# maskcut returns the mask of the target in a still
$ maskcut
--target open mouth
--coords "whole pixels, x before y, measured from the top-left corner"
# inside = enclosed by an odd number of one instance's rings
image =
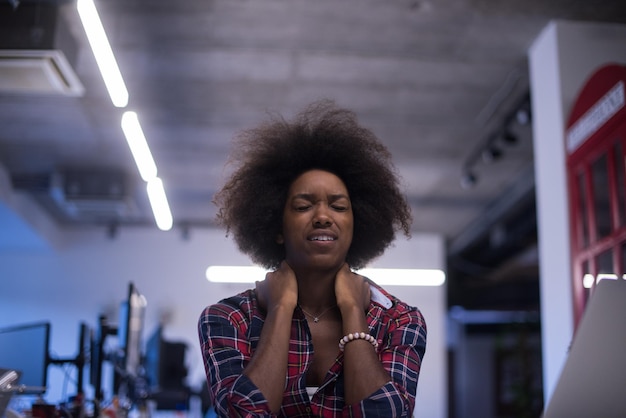
[[[308,240],[313,241],[333,241],[337,239],[336,237],[325,235],[319,235],[321,236],[317,236],[309,237]]]

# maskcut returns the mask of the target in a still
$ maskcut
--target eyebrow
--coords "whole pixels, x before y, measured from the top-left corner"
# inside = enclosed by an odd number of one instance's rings
[[[291,200],[298,199],[298,198],[305,199],[310,201],[314,200],[314,199],[316,195],[312,193],[299,193],[292,196]],[[349,200],[349,196],[346,194],[342,193],[338,193],[336,194],[331,194],[329,200],[334,201],[344,198]]]

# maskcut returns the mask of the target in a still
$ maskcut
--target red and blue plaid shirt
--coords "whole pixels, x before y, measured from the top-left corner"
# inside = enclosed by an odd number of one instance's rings
[[[407,305],[372,283],[372,299],[367,315],[369,333],[379,341],[378,354],[383,367],[388,371],[392,379],[368,397],[357,403],[350,405],[344,404],[343,353],[338,350],[337,359],[328,372],[323,383],[310,400],[306,390],[306,373],[312,362],[313,346],[308,324],[301,310],[296,308],[293,315],[289,348],[287,378],[281,409],[278,414],[272,414],[264,396],[249,378],[241,373],[253,355],[260,338],[265,316],[258,306],[254,290],[249,290],[207,307],[203,312],[198,322],[200,342],[212,400],[217,415],[221,417],[363,417],[367,416],[384,417],[410,417],[413,411],[420,368],[426,345],[426,325],[423,317],[418,309]]]

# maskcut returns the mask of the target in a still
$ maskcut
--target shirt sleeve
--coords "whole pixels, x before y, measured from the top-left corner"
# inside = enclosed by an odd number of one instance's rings
[[[387,330],[387,335],[383,341],[382,349],[379,355],[382,365],[389,373],[392,379],[368,397],[357,403],[344,407],[343,416],[357,418],[368,416],[401,417],[411,417],[415,406],[415,397],[420,369],[426,346],[426,324],[420,311],[416,308],[405,307],[398,317],[390,321],[391,326]]]
[[[198,329],[202,354],[212,399],[216,413],[220,417],[272,417],[267,400],[253,382],[241,372],[251,359],[251,343],[246,336],[249,324],[240,309],[225,303],[219,303],[208,307],[202,312],[198,324]]]

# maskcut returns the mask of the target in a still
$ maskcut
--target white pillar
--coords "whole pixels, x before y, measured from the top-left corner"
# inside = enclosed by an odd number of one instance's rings
[[[622,25],[555,21],[550,23],[540,34],[529,50],[529,63],[533,118],[533,128],[540,265],[544,399],[548,401],[560,374],[573,336],[573,315],[569,226],[566,181],[564,135],[565,124],[575,100],[587,80],[596,69],[608,63],[626,63],[626,26]]]

